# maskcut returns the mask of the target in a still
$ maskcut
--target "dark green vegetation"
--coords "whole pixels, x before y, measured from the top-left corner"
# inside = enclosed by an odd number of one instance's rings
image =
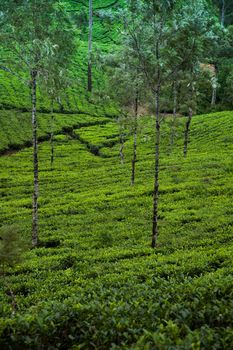
[[[140,118],[136,187],[130,187],[130,165],[133,139],[129,136],[125,146],[125,164],[121,166],[119,158],[118,125],[110,118],[108,124],[89,126],[64,132],[64,121],[71,126],[80,124],[79,116],[70,116],[61,122],[58,115],[54,169],[50,171],[50,144],[45,141],[39,145],[40,175],[40,199],[39,206],[40,228],[40,247],[25,253],[23,262],[12,268],[7,268],[1,286],[1,301],[0,346],[4,349],[185,349],[231,349],[233,345],[232,320],[233,301],[232,260],[233,249],[232,234],[233,215],[232,204],[232,111],[194,117],[191,132],[188,158],[184,159],[182,154],[184,118],[179,118],[175,145],[172,154],[168,146],[170,119],[163,120],[161,128],[162,135],[160,193],[160,227],[159,246],[155,252],[150,247],[153,175],[154,118]],[[23,238],[30,241],[31,229],[31,193],[32,189],[31,148],[26,148],[20,152],[0,157],[1,181],[1,222],[4,229],[15,225]],[[45,134],[50,120],[47,115],[40,115],[41,135]],[[89,117],[82,116],[82,123],[90,123]],[[106,122],[106,118],[91,119],[97,122]],[[98,151],[96,155],[89,151],[95,146]],[[16,122],[12,113],[12,124]]]
[[[15,150],[20,149],[24,146],[29,146],[31,142],[30,115],[30,113],[24,112],[19,112],[15,110],[5,110],[1,112],[0,125],[0,153],[6,153]],[[109,121],[108,117],[103,117],[80,114],[58,114],[54,113],[53,128],[55,134],[62,133],[70,133],[74,129],[84,126],[101,123],[105,123]],[[38,132],[39,141],[47,140],[50,138],[51,130],[51,115],[40,113],[38,116],[39,134]]]
[[[66,84],[56,97],[60,97],[60,104],[55,100],[54,109],[58,112],[68,112],[89,113],[93,114],[98,113],[116,114],[116,110],[111,102],[104,98],[102,90],[105,82],[103,69],[100,67],[99,56],[114,50],[117,43],[118,36],[117,27],[118,29],[117,20],[108,16],[108,11],[114,11],[122,5],[122,1],[107,0],[95,1],[94,11],[93,32],[93,80],[94,90],[91,96],[87,91],[87,49],[88,45],[87,41],[88,35],[88,0],[84,0],[81,5],[78,1],[64,1],[64,6],[72,19],[75,27],[78,29],[79,34],[76,39],[77,46],[73,56],[72,63],[66,69]],[[17,64],[12,66],[8,63],[13,60],[14,55],[7,50],[0,47],[0,109],[7,109],[17,108],[24,111],[31,110],[31,100],[29,88],[29,79],[22,69],[21,65],[17,66]],[[37,96],[38,102],[38,109],[42,112],[51,112],[51,101],[46,90],[46,86],[41,86],[39,83]],[[11,72],[5,71],[2,66],[12,69]]]
[[[61,104],[55,103],[54,108],[56,112],[66,112],[90,114],[92,115],[104,113],[110,115],[116,115],[116,109],[106,101],[103,104],[98,98],[98,103],[93,99],[89,99],[84,90],[81,85],[77,88],[68,87],[66,90],[61,92]],[[0,109],[12,109],[16,108],[23,111],[30,111],[30,92],[28,86],[18,78],[10,74],[0,70]],[[43,94],[39,89],[38,94],[38,110],[41,112],[51,112],[51,101],[47,95],[45,89],[43,88]],[[86,77],[84,67],[79,76],[83,77],[84,83]]]

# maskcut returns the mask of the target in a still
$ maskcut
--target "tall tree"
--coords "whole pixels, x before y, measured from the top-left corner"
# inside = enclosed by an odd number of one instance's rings
[[[91,92],[92,90],[92,47],[93,29],[93,1],[91,0],[89,0],[89,26],[88,45],[88,91]]]
[[[52,171],[55,158],[54,139],[54,123],[55,119],[54,112],[54,107],[56,103],[57,103],[61,111],[61,96],[65,94],[65,91],[68,86],[72,84],[69,78],[69,73],[68,69],[64,69],[64,67],[61,67],[56,61],[55,56],[53,62],[48,72],[44,77],[43,86],[44,90],[46,90],[50,100],[50,110],[51,114],[50,127],[50,147],[51,145],[50,160],[51,169]]]
[[[125,125],[121,125],[124,128],[129,126],[134,139],[133,144],[131,176],[131,185],[134,185],[136,172],[137,152],[137,140],[138,126],[139,108],[140,102],[145,100],[145,94],[143,90],[145,86],[143,77],[140,71],[140,64],[137,55],[137,51],[133,43],[129,43],[130,39],[127,34],[123,36],[122,48],[108,60],[109,89],[110,89],[112,98],[120,104],[124,118],[120,118],[121,124],[123,121]],[[121,146],[120,151],[121,156],[123,150]],[[122,147],[125,143],[120,142]],[[124,133],[120,132],[122,137]]]
[[[33,201],[32,205],[33,209],[32,222],[32,243],[33,247],[37,246],[39,241],[38,228],[38,207],[39,185],[38,151],[37,122],[37,87],[44,75],[48,75],[51,67],[56,60],[56,66],[63,66],[68,63],[74,48],[74,38],[71,25],[70,24],[67,15],[62,6],[58,1],[54,0],[49,1],[45,0],[32,0],[28,1],[20,0],[3,0],[2,5],[2,15],[6,19],[4,29],[4,44],[12,52],[8,63],[13,71],[18,69],[28,76],[31,95],[32,115],[33,164]]]
[[[194,3],[192,0],[188,0],[184,5],[177,8],[176,20],[179,22],[179,31],[177,34],[177,40],[176,49],[184,58],[183,63],[180,67],[182,71],[183,97],[183,103],[186,107],[187,114],[188,116],[185,124],[184,137],[184,146],[183,151],[186,158],[188,150],[189,135],[192,119],[193,116],[198,107],[197,103],[198,87],[198,82],[201,76],[202,72],[201,68],[206,60],[211,60],[210,53],[212,51],[215,40],[216,42],[218,25],[214,18],[210,14],[210,10],[207,2],[203,0],[196,0]]]
[[[160,151],[160,106],[161,90],[165,80],[167,57],[169,53],[168,49],[165,55],[164,48],[166,48],[169,32],[170,30],[169,21],[172,17],[173,11],[173,1],[150,1],[145,4],[145,14],[144,21],[146,21],[147,27],[147,31],[145,34],[146,41],[147,57],[140,51],[141,60],[143,67],[143,69],[154,97],[155,123],[155,158],[154,179],[153,202],[152,231],[152,248],[157,247],[158,229],[158,212],[159,190]]]
[[[216,64],[215,64],[217,72],[218,84],[218,92],[217,96],[218,100],[221,104],[221,107],[225,109],[233,109],[233,97],[232,99],[233,85],[232,83],[233,79],[233,25],[230,25],[222,31],[221,39],[218,46],[215,51],[216,56],[215,60]]]
[[[160,126],[161,98],[169,81],[172,82],[177,72],[190,71],[190,67],[196,67],[197,62],[199,65],[200,52],[202,52],[204,44],[203,34],[198,41],[197,36],[205,30],[210,34],[206,19],[207,9],[207,3],[205,0],[173,1],[165,0],[161,1],[153,0],[145,1],[133,0],[133,5],[137,7],[137,14],[131,22],[127,26],[127,31],[132,40],[133,44],[136,48],[140,64],[140,68],[144,75],[153,97],[155,116],[155,158],[154,181],[153,199],[152,240],[152,247],[155,248],[157,244],[158,230],[158,212],[159,190],[160,154]],[[143,40],[139,40],[135,34],[135,25],[141,28],[140,35]],[[199,32],[194,22],[198,18],[198,25],[201,24]],[[187,49],[181,36],[185,38],[187,45]],[[133,10],[129,6],[129,11]],[[190,117],[191,115],[191,105],[190,107]],[[200,24],[203,19],[204,23]],[[195,53],[193,56],[193,49]]]
[[[135,48],[140,64],[140,69],[144,74],[145,78],[153,96],[155,116],[155,130],[156,134],[155,141],[155,162],[154,181],[153,202],[152,235],[152,247],[155,248],[157,244],[158,228],[158,210],[159,188],[159,172],[160,150],[160,108],[161,88],[163,83],[166,70],[167,53],[164,49],[168,38],[169,24],[168,26],[169,19],[172,15],[173,5],[173,1],[139,1],[135,0],[135,1],[130,2],[129,8],[130,14],[127,18],[131,19],[127,21],[126,29],[127,33],[130,38],[129,44]],[[136,28],[140,28],[140,35],[137,35],[137,31]],[[137,13],[134,12],[136,8]]]

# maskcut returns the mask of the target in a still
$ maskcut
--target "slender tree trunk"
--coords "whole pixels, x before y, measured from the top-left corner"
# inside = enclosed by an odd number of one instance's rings
[[[221,24],[224,28],[225,22],[225,0],[222,0],[222,4],[221,17]]]
[[[160,149],[160,122],[159,118],[160,104],[160,85],[157,86],[155,93],[155,99],[156,121],[156,131],[155,152],[155,173],[154,182],[153,203],[153,218],[152,239],[152,248],[154,248],[157,246],[158,228],[158,211],[159,189],[159,171]]]
[[[217,87],[217,76],[216,71],[211,79],[212,91],[211,106],[214,107],[216,103]]]
[[[91,92],[92,90],[92,43],[93,25],[93,5],[92,0],[89,0],[89,29],[88,48],[88,91]]]
[[[174,80],[173,87],[173,119],[171,128],[170,141],[170,151],[172,152],[173,147],[174,143],[175,133],[176,128],[177,106],[177,85],[175,81]]]
[[[216,103],[216,87],[212,87],[212,93],[211,106],[214,107]]]
[[[185,126],[184,143],[184,156],[186,159],[188,150],[189,134],[190,128],[193,115],[193,111],[191,107],[189,107],[189,115]]]
[[[33,147],[33,159],[34,177],[33,200],[33,211],[32,234],[32,246],[35,247],[38,245],[38,201],[39,191],[38,168],[38,152],[37,129],[37,119],[36,114],[37,92],[37,70],[32,70],[31,73],[31,86],[32,108],[32,125]]]
[[[137,137],[138,119],[138,91],[136,91],[135,103],[134,120],[134,136],[133,151],[132,166],[131,181],[131,185],[134,185],[135,181],[135,169],[137,158]]]
[[[51,109],[51,133],[50,137],[51,151],[50,163],[51,165],[51,170],[53,169],[54,157],[54,119],[53,110],[54,112],[53,106],[53,102],[52,100]]]
[[[161,80],[160,57],[160,36],[162,32],[163,21],[161,19],[160,24],[160,34],[158,39],[155,43],[155,54],[158,67],[157,70],[157,84],[156,88],[154,92],[155,104],[156,127],[155,144],[155,165],[154,180],[153,203],[152,231],[152,240],[151,245],[153,249],[157,246],[158,230],[158,212],[159,190],[159,172],[160,150],[160,100]],[[156,20],[154,15],[154,21],[155,39],[156,37]]]

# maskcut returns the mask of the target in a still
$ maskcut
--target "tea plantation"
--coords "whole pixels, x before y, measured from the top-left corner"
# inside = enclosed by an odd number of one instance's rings
[[[135,187],[130,185],[131,164],[133,139],[129,131],[125,136],[125,164],[121,164],[119,156],[119,126],[115,119],[99,115],[79,114],[55,114],[55,162],[51,170],[49,134],[51,118],[49,114],[39,114],[39,162],[40,174],[39,223],[40,245],[37,249],[26,249],[21,261],[11,267],[5,267],[0,286],[0,348],[5,350],[42,349],[113,349],[150,350],[185,349],[233,349],[233,217],[232,196],[233,166],[232,159],[233,147],[232,124],[233,112],[221,112],[194,117],[191,128],[188,156],[183,158],[183,135],[185,118],[178,118],[174,149],[169,146],[170,126],[172,122],[168,117],[163,120],[161,128],[161,155],[159,221],[159,246],[154,250],[150,249],[154,163],[154,117],[141,117],[139,123],[138,157]],[[20,239],[31,244],[31,198],[33,182],[32,163],[32,150],[30,146],[30,117],[27,112],[1,111],[0,148],[2,155],[0,159],[0,212],[1,230],[0,234],[16,232]]]

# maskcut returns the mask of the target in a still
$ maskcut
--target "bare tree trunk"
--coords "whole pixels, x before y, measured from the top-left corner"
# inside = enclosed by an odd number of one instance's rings
[[[212,93],[211,106],[214,107],[216,103],[216,88],[214,87],[212,87]]]
[[[158,228],[158,211],[159,189],[159,173],[160,141],[160,122],[159,118],[160,104],[159,106],[160,98],[160,85],[156,88],[155,95],[155,99],[156,121],[156,131],[155,152],[155,173],[154,182],[153,203],[153,218],[152,239],[152,248],[154,248],[157,246]]]
[[[54,119],[53,110],[54,112],[53,106],[53,102],[52,100],[51,109],[51,133],[50,137],[51,151],[51,155],[50,160],[51,170],[53,169],[54,157]]]
[[[31,73],[31,86],[32,108],[32,125],[33,147],[33,159],[34,177],[33,200],[33,211],[32,234],[32,246],[35,247],[38,245],[38,201],[39,191],[38,168],[38,152],[37,129],[37,119],[36,114],[37,92],[37,70],[32,70]]]
[[[173,147],[174,143],[175,134],[176,124],[177,102],[177,86],[175,81],[174,80],[173,87],[173,119],[171,127],[170,142],[170,151],[172,152]]]
[[[215,72],[212,78],[211,77],[212,93],[211,106],[214,107],[216,103],[217,87],[217,77],[216,70]]]
[[[189,107],[189,114],[188,119],[185,126],[184,143],[184,155],[185,159],[187,157],[188,147],[189,135],[190,127],[193,115],[193,111],[191,107]]]
[[[158,67],[157,70],[157,84],[156,88],[154,92],[155,104],[156,127],[155,144],[155,167],[154,180],[153,203],[153,207],[152,228],[152,240],[151,245],[153,249],[157,246],[158,230],[158,212],[159,190],[159,171],[160,149],[160,101],[161,79],[160,56],[160,40],[162,32],[163,21],[161,19],[160,26],[160,34],[158,39],[155,43],[155,54]],[[154,15],[154,31],[156,27],[156,21]],[[155,33],[156,34],[156,30]]]
[[[92,44],[93,26],[93,5],[92,0],[89,0],[89,29],[88,48],[88,92],[91,92],[92,90]]]
[[[135,104],[134,122],[134,136],[133,151],[132,166],[131,181],[131,185],[134,185],[135,181],[135,169],[137,158],[137,137],[138,119],[138,91],[136,91]]]
[[[221,17],[221,24],[224,28],[225,22],[225,0],[222,0],[222,4]]]

